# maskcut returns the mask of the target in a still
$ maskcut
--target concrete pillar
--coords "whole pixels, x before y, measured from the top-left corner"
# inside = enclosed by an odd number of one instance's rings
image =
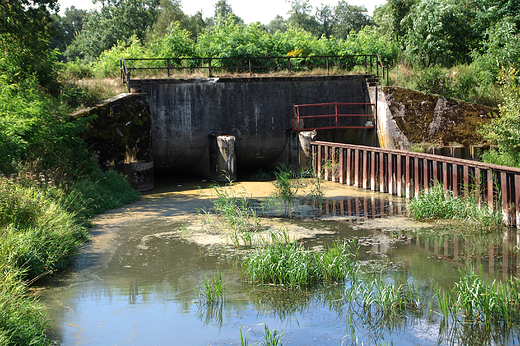
[[[209,147],[210,159],[210,178],[220,181],[226,181],[227,179],[236,180],[237,176],[236,167],[235,140],[235,136],[225,135],[219,136],[210,136],[210,143]]]
[[[312,152],[310,143],[316,138],[317,132],[315,131],[302,131],[298,133],[298,137],[300,146],[299,155],[299,161],[300,169],[305,169],[303,168],[311,167],[312,161]]]

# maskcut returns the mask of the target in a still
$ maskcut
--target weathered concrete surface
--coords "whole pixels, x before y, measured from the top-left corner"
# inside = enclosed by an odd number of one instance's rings
[[[89,126],[89,130],[84,134],[84,138],[88,145],[97,153],[100,166],[105,169],[115,168],[128,176],[129,182],[138,190],[145,190],[153,188],[154,184],[150,109],[145,94],[131,93],[133,94],[122,94],[108,100],[98,106],[78,111],[73,114],[77,117],[88,117],[95,114],[96,118]]]
[[[199,172],[209,172],[208,144],[209,136],[230,135],[236,137],[235,146],[237,167],[259,167],[277,161],[285,150],[291,132],[290,115],[292,105],[299,104],[330,102],[366,102],[369,98],[364,75],[334,76],[247,78],[232,78],[189,80],[139,80],[140,88],[147,96],[152,116],[153,154],[156,167],[189,168]]]
[[[392,149],[409,149],[414,144],[427,142],[435,146],[463,146],[468,147],[482,144],[482,139],[476,131],[479,125],[489,122],[492,113],[498,113],[498,110],[489,107],[448,99],[434,95],[427,95],[420,92],[398,87],[370,87],[370,95],[373,103],[377,98],[377,133],[380,147]]]

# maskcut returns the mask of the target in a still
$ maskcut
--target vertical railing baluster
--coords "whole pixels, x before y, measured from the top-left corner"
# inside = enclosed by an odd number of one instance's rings
[[[402,197],[402,157],[399,153],[397,156],[397,164],[396,183],[397,196]]]

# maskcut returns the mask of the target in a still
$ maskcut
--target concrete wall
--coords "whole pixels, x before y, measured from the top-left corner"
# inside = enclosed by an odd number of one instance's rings
[[[372,102],[377,103],[377,130],[380,147],[391,149],[399,149],[408,150],[413,145],[424,144],[425,147],[469,147],[482,145],[483,141],[477,130],[481,125],[489,122],[492,113],[498,114],[498,110],[488,107],[445,98],[437,95],[427,95],[421,92],[398,87],[370,87],[369,91]]]
[[[194,169],[200,173],[209,169],[208,151],[210,136],[229,135],[236,137],[235,148],[238,167],[258,167],[277,161],[286,148],[291,129],[290,118],[291,105],[296,104],[331,102],[366,102],[369,98],[364,75],[342,76],[279,77],[271,78],[223,78],[192,80],[145,80],[133,81],[132,88],[136,88],[147,94],[152,116],[153,155],[156,167],[165,167],[183,169]]]
[[[129,93],[119,95],[106,101],[102,104],[75,112],[73,115],[77,117],[89,117],[95,115],[96,119],[89,125],[89,130],[82,135],[88,145],[98,156],[99,165],[104,169],[115,169],[127,175],[129,181],[135,189],[142,191],[153,188],[154,182],[150,109],[145,94]]]

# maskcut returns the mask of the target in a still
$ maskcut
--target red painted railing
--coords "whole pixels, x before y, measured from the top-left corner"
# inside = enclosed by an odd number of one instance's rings
[[[316,173],[323,173],[326,180],[336,181],[345,184],[408,198],[416,197],[421,190],[427,190],[436,182],[442,185],[444,189],[453,191],[455,196],[468,194],[471,189],[478,194],[481,203],[486,203],[492,208],[501,209],[505,224],[520,226],[520,169],[468,160],[435,155],[396,150],[328,142],[315,141],[311,143],[313,158],[313,168]]]
[[[346,103],[335,102],[331,103],[324,103],[295,105],[292,107],[291,118],[292,129],[295,131],[321,130],[328,129],[373,129],[375,126],[375,104],[371,103]]]

